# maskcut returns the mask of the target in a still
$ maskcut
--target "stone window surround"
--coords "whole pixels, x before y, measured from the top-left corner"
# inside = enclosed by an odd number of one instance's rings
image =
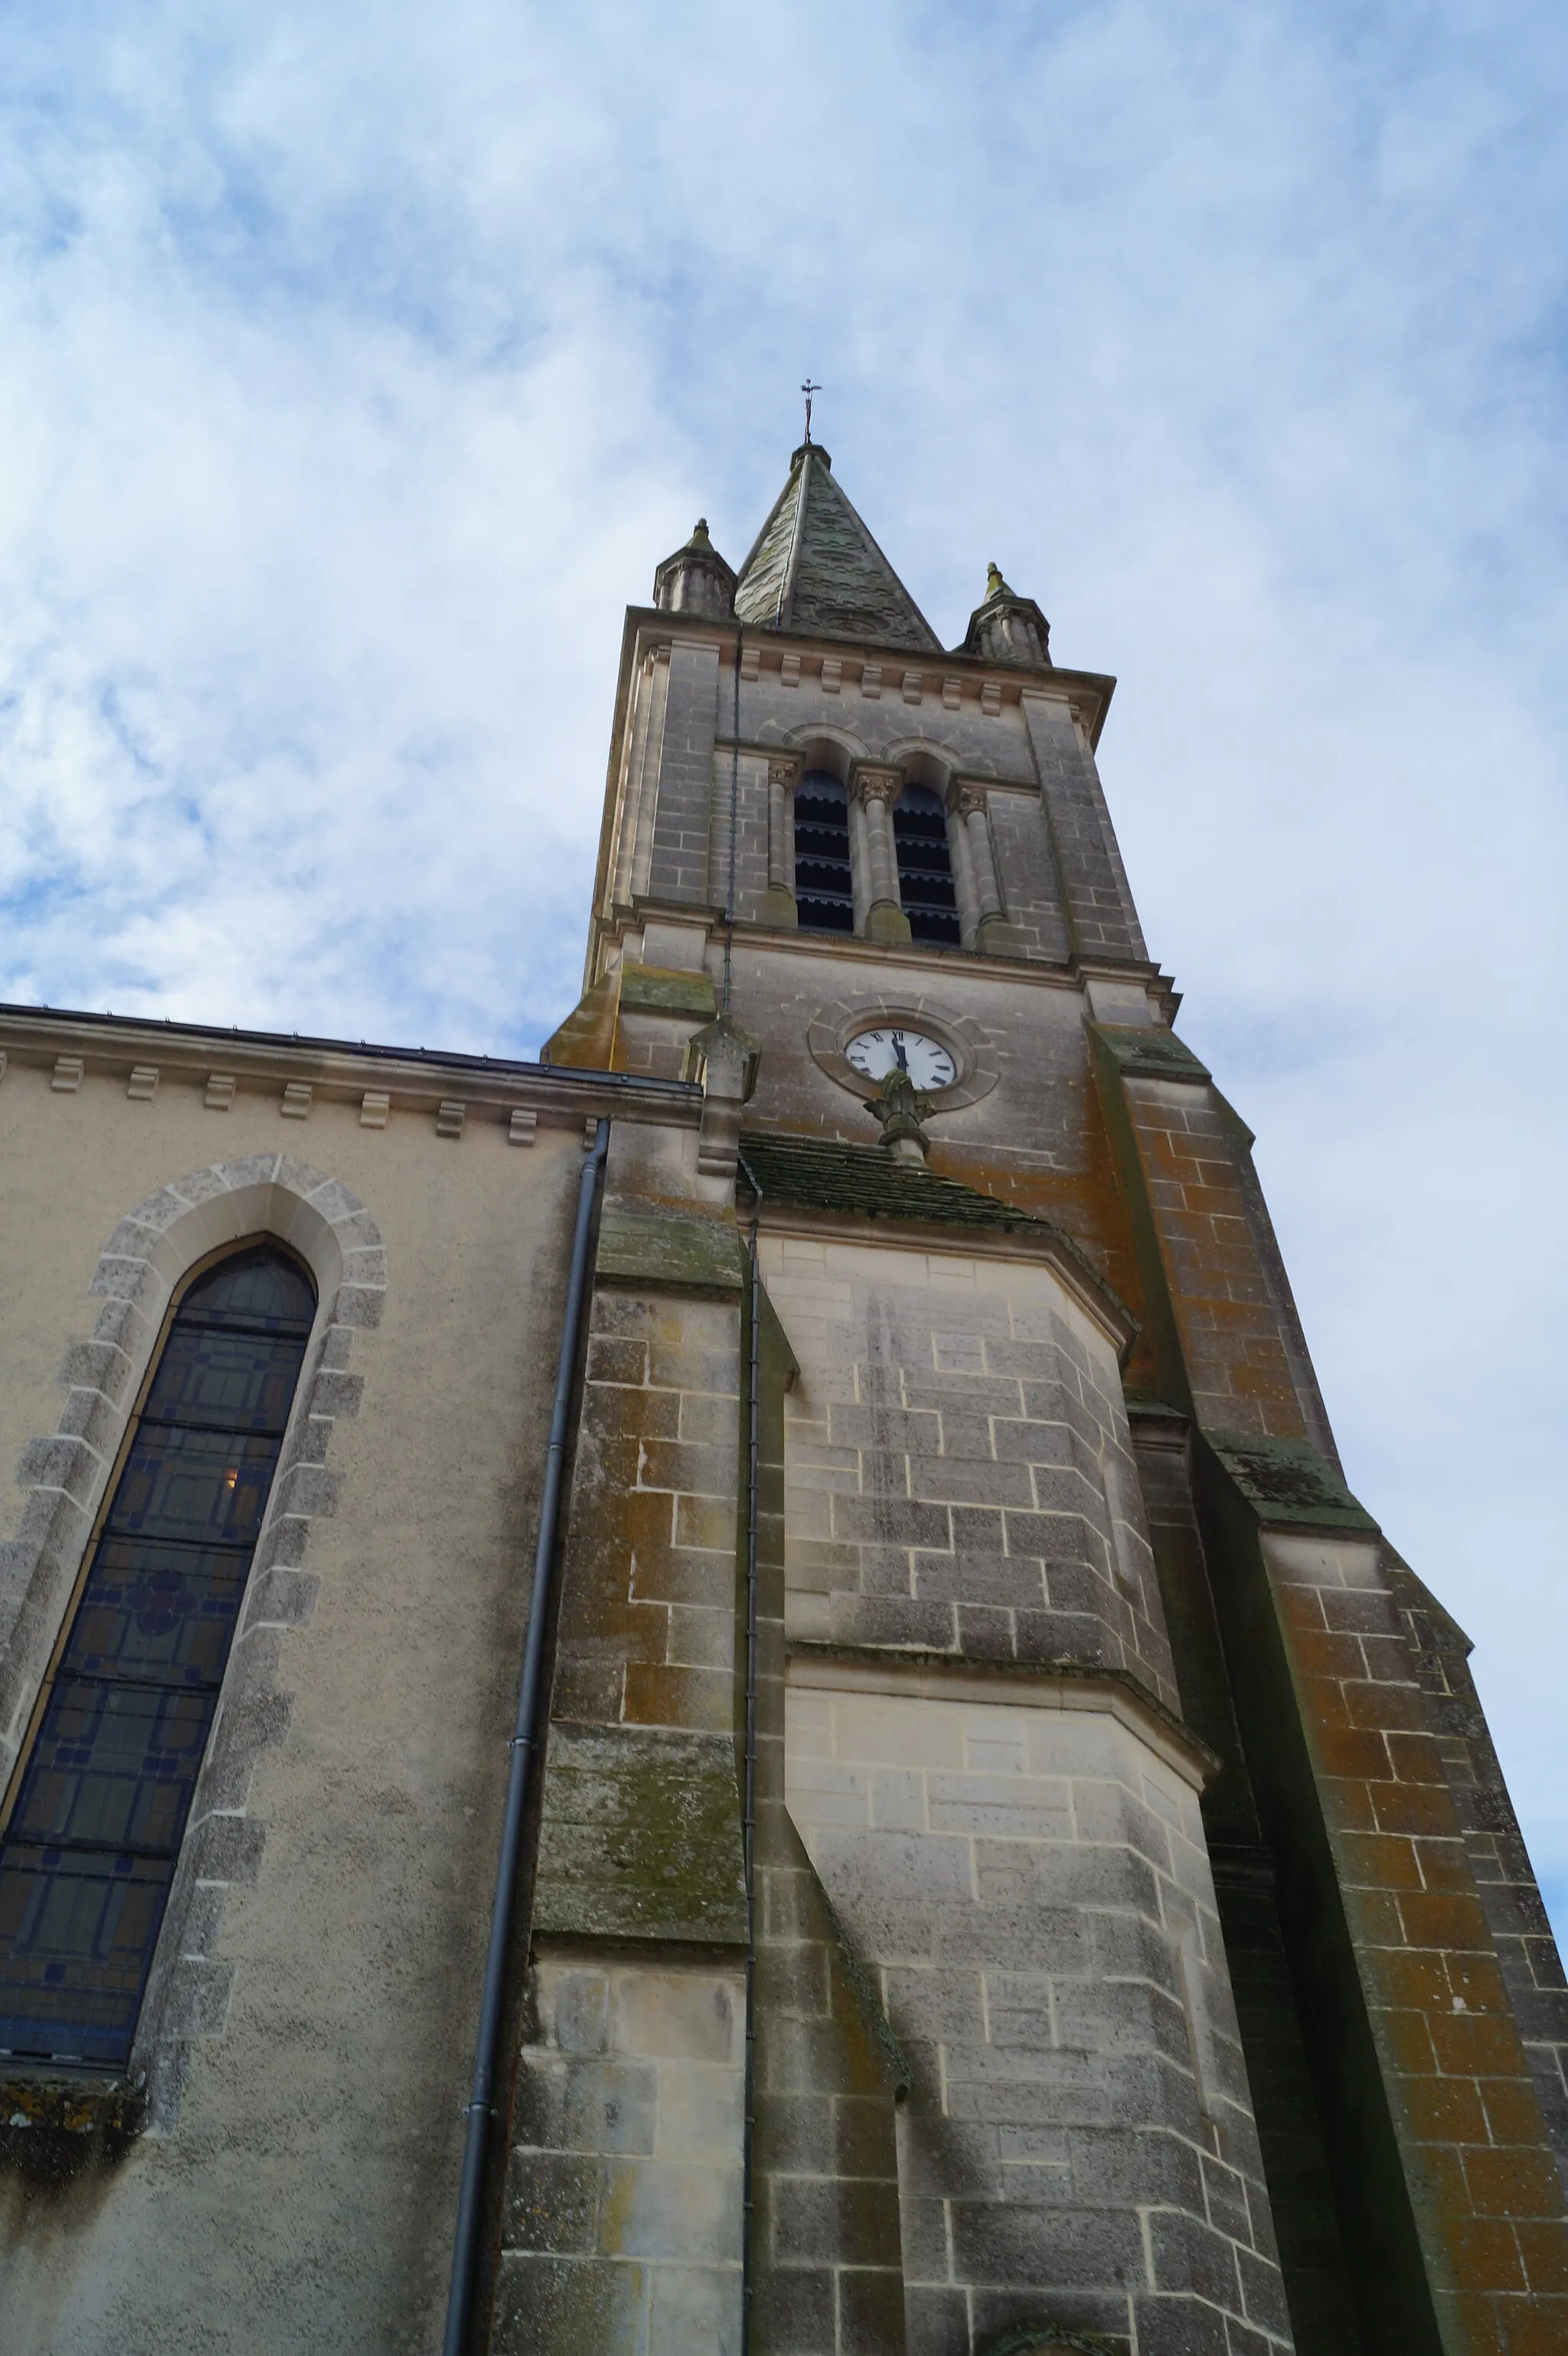
[[[795,896],[794,793],[808,768],[837,776],[848,794],[856,932],[865,934],[870,907],[898,889],[890,828],[876,832],[869,804],[884,802],[889,819],[904,785],[923,784],[937,793],[946,810],[949,855],[965,948],[976,947],[982,926],[993,919],[1007,922],[1007,909],[987,798],[991,787],[1008,782],[955,767],[943,746],[926,738],[910,738],[873,755],[851,732],[816,724],[789,733],[785,748],[761,748],[767,761],[768,891]],[[1032,794],[1038,789],[1026,785],[1013,788]]]
[[[69,1344],[61,1374],[69,1393],[55,1435],[27,1443],[17,1476],[27,1494],[16,1539],[0,1549],[0,1641],[6,1669],[0,1688],[0,1772],[8,1781],[79,1583],[88,1547],[165,1331],[176,1294],[197,1267],[221,1251],[266,1236],[290,1245],[314,1274],[319,1301],[153,1963],[126,2080],[144,2092],[144,2125],[167,2133],[175,2124],[194,2038],[221,2033],[233,1969],[211,1959],[228,1886],[256,1880],[266,1827],[248,1815],[248,1790],[259,1751],[283,1737],[291,1697],[278,1683],[283,1633],[311,1619],[316,1582],[302,1567],[312,1520],[335,1511],[338,1478],[325,1466],[336,1419],[357,1415],[363,1379],[347,1371],[356,1332],[380,1323],[387,1269],[379,1228],[363,1203],[337,1180],[288,1153],[268,1152],[208,1165],[164,1186],[123,1218],[105,1245],[89,1289],[101,1302],[91,1338]],[[6,2080],[59,2077],[59,2064],[8,2065]],[[125,2083],[101,2079],[105,2099],[121,2099]]]

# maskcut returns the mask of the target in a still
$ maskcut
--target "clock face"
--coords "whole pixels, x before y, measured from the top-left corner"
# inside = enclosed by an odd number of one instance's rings
[[[932,1091],[950,1087],[957,1077],[955,1060],[949,1050],[933,1038],[915,1029],[893,1024],[864,1030],[850,1041],[845,1052],[851,1067],[876,1084],[896,1068],[904,1068],[917,1090]]]

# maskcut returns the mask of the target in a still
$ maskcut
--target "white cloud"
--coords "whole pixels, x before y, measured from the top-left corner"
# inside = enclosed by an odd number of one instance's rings
[[[1188,990],[1184,1027],[1249,1119],[1352,1482],[1478,1641],[1477,1666],[1541,1869],[1568,1890],[1555,1666],[1566,1629],[1555,1494],[1558,1096],[1552,1076],[1563,986],[1563,44],[1544,4],[1513,9],[1506,41],[1478,7],[894,5],[451,5],[251,10],[166,4],[10,14],[0,155],[0,730],[5,995],[475,1048],[531,1047],[573,997],[623,607],[701,510],[736,559],[782,479],[807,367],[827,381],[818,420],[847,486],[940,630],[957,637],[992,555],[1051,612],[1061,659],[1122,674],[1103,765],[1151,941]]]

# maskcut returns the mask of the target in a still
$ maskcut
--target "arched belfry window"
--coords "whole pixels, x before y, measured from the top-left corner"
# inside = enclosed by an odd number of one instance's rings
[[[315,1312],[315,1290],[300,1266],[278,1246],[246,1247],[207,1269],[187,1290],[170,1326],[18,1771],[0,1851],[0,2052],[120,2068],[126,2061]]]
[[[914,941],[960,947],[961,930],[955,898],[944,803],[934,789],[918,783],[904,786],[893,813],[893,830],[901,904]]]
[[[829,772],[811,771],[803,776],[795,791],[795,887],[800,927],[851,934],[855,928],[848,798],[844,784]]]

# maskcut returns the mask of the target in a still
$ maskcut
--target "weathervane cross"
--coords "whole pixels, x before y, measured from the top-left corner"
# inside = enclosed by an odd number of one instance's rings
[[[805,441],[808,446],[811,442],[811,428],[813,396],[823,388],[808,380],[803,383],[801,389],[805,397]]]

